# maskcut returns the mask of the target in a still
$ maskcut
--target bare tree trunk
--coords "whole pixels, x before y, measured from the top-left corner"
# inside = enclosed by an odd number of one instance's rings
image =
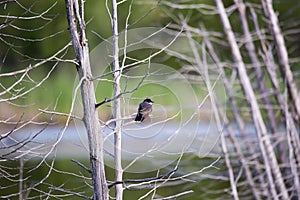
[[[249,27],[246,16],[246,10],[245,5],[242,0],[234,0],[239,12],[240,19],[245,39],[245,42],[249,57],[254,68],[257,81],[259,88],[261,94],[265,94],[267,93],[267,89],[263,75],[263,72],[261,68],[259,60],[257,55],[255,46],[253,42],[254,41],[252,37],[250,32]],[[271,106],[271,102],[268,96],[266,95],[262,95],[262,101],[265,106],[266,112],[267,110],[267,116],[273,133],[277,132],[277,127],[274,115],[273,109]],[[282,146],[279,147],[282,148]]]
[[[242,147],[238,141],[230,126],[229,122],[225,115],[221,115],[225,121],[226,127],[229,137],[231,140],[234,147],[238,154],[240,161],[242,165],[245,170],[246,177],[247,179],[253,195],[255,199],[259,199],[263,198],[260,195],[265,195],[265,198],[268,194],[268,192],[260,193],[260,191],[265,191],[266,184],[264,179],[262,170],[259,161],[255,158],[258,156],[251,156],[251,163],[254,163],[255,177],[253,177],[249,163],[243,153]],[[225,74],[224,67],[216,53],[209,39],[205,33],[204,35],[204,40],[211,57],[218,68],[227,94],[229,99],[229,101],[233,114],[238,126],[240,132],[243,136],[247,149],[247,153],[251,155],[256,154],[256,150],[252,143],[248,139],[248,135],[246,134],[245,127],[243,120],[239,113],[237,104],[234,98],[233,91],[227,78]],[[258,177],[260,190],[259,192],[258,188],[255,184],[255,181]],[[207,31],[203,28],[202,26],[202,31]],[[219,114],[222,114],[221,110]]]
[[[299,137],[296,126],[294,122],[291,114],[288,108],[288,100],[284,98],[283,94],[281,92],[280,94],[278,79],[276,75],[276,73],[272,66],[273,66],[272,60],[270,52],[263,52],[265,53],[264,57],[264,61],[272,84],[273,90],[275,91],[277,103],[279,105],[280,109],[281,112],[284,117],[285,120],[287,139],[289,150],[289,158],[287,155],[285,151],[281,152],[282,161],[285,163],[290,163],[291,171],[293,173],[294,181],[295,188],[294,188],[299,197],[300,192],[300,188],[296,185],[299,185],[299,173],[297,169],[297,168],[300,169],[300,144]],[[289,169],[288,172],[286,173],[290,173]]]
[[[90,161],[94,194],[94,199],[100,200],[104,200],[108,199],[108,189],[106,181],[104,166],[103,155],[103,144],[100,126],[98,119],[98,114],[95,107],[95,101],[94,86],[91,77],[92,77],[89,56],[89,50],[87,40],[85,34],[84,9],[84,3],[82,0],[80,6],[77,0],[65,0],[67,12],[67,16],[69,27],[71,37],[73,46],[75,53],[77,64],[77,69],[80,80],[81,88],[81,92],[84,114],[83,118],[87,133],[88,137],[90,156]]]
[[[283,73],[284,79],[286,82],[287,86],[290,96],[290,98],[294,106],[297,115],[294,119],[299,119],[300,115],[300,97],[298,93],[297,88],[293,79],[293,75],[289,64],[288,55],[283,35],[282,34],[279,25],[278,19],[274,11],[272,4],[272,0],[261,0],[262,3],[265,16],[268,18],[269,22],[269,28],[273,36],[275,43],[279,60],[279,62],[282,68],[281,72]]]
[[[299,147],[300,145],[298,135],[295,135],[296,129],[296,128],[292,122],[291,117],[288,110],[288,106],[286,104],[285,109],[286,107],[285,113],[286,111],[286,128],[289,151],[289,161],[290,165],[291,173],[293,176],[293,182],[291,183],[293,192],[294,192],[295,199],[300,197],[300,190],[299,171],[299,152],[300,154]]]
[[[224,154],[225,162],[226,164],[229,177],[231,189],[232,190],[231,193],[233,197],[234,200],[239,200],[239,197],[237,189],[237,185],[235,179],[233,168],[231,164],[230,157],[230,155],[227,148],[226,139],[224,133],[224,132],[222,129],[222,124],[216,102],[215,101],[213,96],[214,96],[213,92],[212,91],[210,83],[207,83],[207,85],[210,97],[212,104],[214,115],[218,129],[221,139],[221,145],[222,151]],[[208,82],[210,81],[205,81]]]
[[[216,102],[215,101],[215,95],[212,89],[212,87],[209,79],[208,70],[206,63],[205,62],[203,66],[204,70],[204,77],[206,86],[211,102],[212,107],[218,130],[218,131],[221,136],[221,142],[222,152],[224,153],[225,161],[227,168],[228,173],[232,192],[231,191],[234,200],[238,200],[239,198],[237,190],[237,186],[235,182],[233,170],[230,160],[230,157],[228,152],[226,143],[225,136],[222,130],[222,125]],[[186,33],[189,40],[190,45],[193,52],[193,54],[200,73],[201,70],[199,69],[201,65],[202,67],[202,63],[200,60],[200,56],[197,49],[191,34],[189,30],[187,30]],[[183,26],[187,26],[185,22],[184,22]]]
[[[229,99],[233,113],[236,119],[240,132],[245,132],[244,127],[244,123],[239,114],[238,111],[235,101],[232,94],[232,90],[230,89],[229,82],[226,77],[224,70],[224,68],[221,63],[214,50],[209,38],[204,38],[206,44],[209,52],[217,66],[227,93],[229,95]],[[251,170],[243,153],[241,146],[237,140],[230,126],[230,124],[226,116],[226,115],[221,112],[220,113],[222,118],[224,119],[227,131],[230,138],[231,139],[235,149],[237,152],[243,167],[245,170],[246,177],[250,186],[252,192],[254,197],[258,200],[261,199],[259,193],[255,187],[255,182],[252,176]],[[254,166],[256,170],[259,174],[258,177],[263,186],[265,182],[262,175],[258,162],[254,161],[255,162],[255,166]],[[248,152],[251,148],[250,152],[255,153],[255,151],[251,145],[246,142]],[[243,134],[246,135],[246,133]],[[262,190],[263,192],[263,187]]]
[[[280,107],[280,110],[285,120],[287,139],[289,150],[289,157],[284,150],[280,152],[282,159],[283,163],[290,163],[290,170],[291,171],[287,170],[289,174],[292,173],[294,178],[293,179],[293,183],[290,184],[294,186],[292,189],[296,192],[295,193],[299,198],[300,194],[299,180],[300,158],[300,144],[299,135],[295,124],[293,120],[292,115],[289,110],[288,101],[280,91],[280,86],[276,72],[274,68],[273,57],[272,53],[266,49],[265,41],[262,36],[258,23],[256,19],[256,15],[253,9],[251,9],[251,12],[253,19],[256,31],[260,40],[262,47],[263,53],[263,57],[270,80],[274,91],[278,106]]]
[[[234,35],[228,18],[222,0],[215,0],[223,27],[226,35],[229,42],[237,70],[239,75],[239,79],[243,89],[247,101],[250,106],[252,117],[256,130],[259,142],[261,152],[263,157],[269,183],[270,188],[274,199],[278,199],[280,194],[283,199],[289,199],[288,193],[283,180],[282,175],[277,162],[270,138],[267,134],[267,130],[262,117],[256,98],[244,65],[241,54]],[[279,194],[277,194],[276,187],[277,186],[279,190]],[[275,177],[275,181],[272,175],[272,173]]]
[[[19,200],[23,200],[23,177],[24,163],[23,158],[20,158],[19,174]]]
[[[115,144],[114,149],[115,174],[115,182],[119,182],[122,181],[123,172],[122,165],[122,160],[121,156],[122,152],[121,140],[121,136],[122,130],[121,132],[122,124],[121,117],[120,98],[115,98],[113,102],[113,113],[116,124],[115,128],[114,139]],[[113,73],[114,78],[113,87],[114,91],[113,93],[113,97],[117,97],[121,92],[120,88],[120,84],[121,72],[119,62],[119,47],[118,40],[119,42],[118,23],[118,19],[117,4],[116,0],[112,0],[112,20],[113,42],[113,67],[114,75]],[[121,200],[123,197],[123,188],[122,184],[116,184],[115,187],[115,197],[117,200]]]

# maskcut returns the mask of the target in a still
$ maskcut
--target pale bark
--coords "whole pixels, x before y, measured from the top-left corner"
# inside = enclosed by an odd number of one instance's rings
[[[248,23],[246,15],[246,8],[244,3],[243,0],[234,0],[236,5],[238,9],[239,14],[243,32],[244,34],[245,46],[247,49],[248,54],[251,60],[251,62],[254,68],[257,81],[259,89],[261,94],[264,94],[268,92],[264,78],[263,72],[256,52],[256,48],[254,44],[254,41],[250,32]],[[271,106],[271,102],[268,96],[267,95],[263,95],[262,97],[262,101],[265,107],[267,113],[268,121],[269,119],[271,129],[273,133],[277,132],[277,127],[274,115],[273,109]]]
[[[199,68],[203,65],[203,69],[204,73],[203,73],[205,81],[206,88],[207,88],[211,103],[218,130],[219,135],[220,133],[222,151],[224,155],[228,174],[229,174],[229,178],[231,187],[233,199],[238,200],[239,198],[237,190],[237,185],[236,185],[232,166],[230,161],[230,157],[228,151],[226,143],[225,136],[222,129],[222,124],[220,116],[218,111],[217,104],[215,100],[215,95],[213,91],[212,86],[210,82],[210,78],[208,72],[208,68],[206,64],[206,63],[202,64],[201,59],[200,61],[200,56],[196,47],[195,43],[189,30],[188,29],[186,33],[197,65],[197,71],[198,69],[200,74],[202,70]],[[183,26],[186,27],[186,23],[184,22]]]
[[[24,163],[23,158],[20,158],[19,174],[19,200],[23,200],[23,175]]]
[[[103,148],[101,131],[99,122],[98,118],[98,114],[95,107],[95,99],[94,86],[91,77],[92,77],[89,56],[89,50],[87,40],[85,35],[84,6],[82,0],[80,6],[77,0],[66,0],[67,17],[69,26],[70,33],[75,54],[77,63],[77,69],[80,81],[82,79],[81,87],[82,105],[83,103],[84,114],[83,118],[88,137],[89,151],[94,197],[94,199],[104,200],[108,199],[108,189],[105,176],[103,156]]]
[[[114,164],[115,170],[115,182],[122,181],[123,172],[122,165],[122,143],[121,139],[122,127],[120,97],[113,100],[113,113],[115,121],[116,127],[115,125],[114,142],[114,158],[115,166]],[[119,47],[118,40],[119,42],[118,23],[118,15],[117,8],[118,8],[116,0],[112,0],[112,18],[113,44],[113,67],[114,75],[113,73],[114,78],[113,85],[113,96],[116,97],[121,93],[120,87],[120,83],[121,73],[119,61]],[[119,200],[123,199],[123,184],[115,184],[115,199]]]
[[[282,199],[289,199],[288,193],[284,183],[282,175],[278,165],[271,141],[267,133],[267,130],[262,117],[253,89],[251,86],[251,83],[247,74],[245,65],[242,59],[242,57],[238,46],[233,32],[227,15],[222,0],[215,0],[222,24],[223,24],[223,28],[230,46],[235,63],[236,68],[238,72],[240,83],[242,87],[247,101],[250,107],[252,117],[258,138],[259,142],[260,150],[262,154],[271,192],[274,199],[278,199],[280,194],[282,197]],[[280,191],[278,192],[276,190],[276,185]]]
[[[253,177],[252,176],[251,170],[246,158],[243,153],[243,152],[242,148],[232,130],[230,126],[230,123],[226,116],[226,115],[221,112],[220,113],[224,121],[228,134],[240,159],[240,161],[245,171],[246,177],[250,186],[250,188],[254,196],[257,200],[261,199],[259,193],[255,187],[255,182]],[[221,63],[217,55],[216,55],[212,45],[208,38],[205,38],[205,42],[207,46],[209,52],[217,66],[223,82],[226,91],[229,96],[231,107],[240,131],[246,135],[244,128],[244,123],[239,114],[230,86],[224,71],[224,67]],[[258,173],[258,177],[260,181],[262,184],[265,182],[261,174],[262,174],[259,166],[258,162],[255,161],[255,168]],[[255,151],[252,146],[252,144],[248,144],[248,142],[246,142],[247,148],[251,150],[250,152],[254,155]]]
[[[284,79],[287,85],[288,90],[290,95],[291,102],[292,102],[294,107],[297,114],[296,119],[300,119],[300,96],[297,90],[297,89],[293,76],[293,74],[290,68],[288,54],[285,43],[283,35],[280,28],[278,20],[277,15],[276,15],[272,5],[272,0],[263,0],[260,2],[262,2],[264,13],[268,20],[269,25],[269,29],[274,39],[278,56],[280,66],[282,67],[281,72],[283,73]]]
[[[292,189],[299,198],[300,194],[299,181],[300,157],[300,141],[298,132],[294,121],[288,105],[288,101],[280,91],[280,87],[279,78],[276,73],[274,60],[271,51],[267,51],[266,42],[263,38],[261,31],[258,24],[256,15],[253,9],[251,9],[251,12],[256,31],[261,43],[263,54],[262,56],[273,88],[277,102],[277,104],[279,107],[282,115],[284,116],[286,129],[288,148],[289,146],[289,157],[285,151],[280,151],[281,160],[285,163],[290,163],[290,171],[286,170],[288,174],[292,173],[294,178],[292,185],[295,185]]]

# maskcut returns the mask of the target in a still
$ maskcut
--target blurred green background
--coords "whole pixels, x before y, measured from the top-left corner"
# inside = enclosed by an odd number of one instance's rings
[[[67,26],[64,1],[48,0],[50,1],[21,1],[17,3],[12,2],[5,5],[1,5],[0,13],[1,17],[0,42],[0,57],[1,61],[0,66],[1,73],[10,72],[21,69],[38,62],[42,59],[48,58],[70,41],[69,32]],[[5,116],[13,110],[26,110],[24,117],[31,117],[38,113],[37,108],[51,108],[61,112],[69,112],[72,97],[74,82],[77,79],[74,64],[70,63],[59,63],[50,75],[48,80],[28,94],[16,100],[0,105],[1,114]],[[134,2],[129,22],[131,29],[142,27],[162,27],[170,23],[176,23],[178,15],[189,16],[189,24],[194,25],[203,24],[207,30],[216,31],[223,31],[218,16],[214,15],[207,15],[200,12],[196,9],[172,9],[167,7],[163,3],[156,5],[157,1],[145,1],[140,0]],[[85,3],[86,7],[85,11],[86,21],[86,31],[90,49],[91,50],[105,39],[111,36],[111,26],[106,8],[105,1],[91,0]],[[299,43],[300,37],[299,31],[288,31],[299,26],[300,17],[298,13],[300,12],[300,3],[290,0],[278,1],[274,1],[274,6],[279,15],[281,26],[284,33],[291,58],[299,55],[300,51]],[[24,82],[17,87],[21,90],[32,87],[38,82],[43,79],[55,64],[55,61],[50,61],[35,69],[30,71],[28,75],[34,82],[28,81],[28,83]],[[130,1],[121,4],[119,11],[119,31],[123,30],[130,3]],[[167,55],[163,54],[154,58],[153,62],[158,62],[179,69],[181,63],[175,58],[164,59]],[[102,87],[101,90],[96,92],[97,100],[100,101],[106,97],[110,97],[112,92],[112,86],[108,83],[106,87]],[[18,79],[20,75],[10,77],[1,77],[2,90],[8,87]],[[230,16],[231,23],[236,32],[240,32],[239,20],[237,14],[235,13]],[[222,46],[217,49],[225,59],[231,59],[227,46]],[[73,50],[71,46],[67,50],[60,54],[63,58],[72,59],[74,58]],[[131,56],[137,58],[150,54],[146,51],[140,52],[131,52]],[[213,1],[205,0],[207,1],[190,1],[189,4],[196,3],[213,4]],[[36,16],[40,13],[43,18],[24,19],[22,18]],[[295,69],[300,66],[296,61],[291,67]],[[224,1],[225,5],[232,5],[232,1]],[[6,16],[19,16],[18,20]],[[171,99],[164,98],[166,103]],[[139,95],[147,97],[147,93]],[[264,16],[258,16],[262,21]],[[41,120],[44,120],[43,115],[40,115]],[[251,1],[254,3],[259,3],[259,1]],[[196,41],[202,39],[194,38]],[[266,25],[262,23],[262,27]],[[109,116],[108,112],[105,116]]]
[[[42,60],[49,57],[70,42],[70,38],[67,24],[64,1],[49,0],[45,1],[23,0],[16,3],[12,2],[5,5],[0,5],[0,72],[5,73],[23,69],[30,65],[34,65]],[[74,84],[77,79],[77,72],[73,63],[59,62],[56,67],[56,61],[52,60],[29,72],[25,80],[14,89],[14,94],[33,87],[50,73],[49,78],[34,90],[18,99],[0,104],[0,114],[2,120],[10,118],[16,121],[21,118],[29,119],[35,116],[34,121],[52,121],[48,114],[40,114],[39,109],[55,110],[59,112],[69,112],[72,100]],[[154,5],[145,0],[140,0],[133,3],[130,21],[130,29],[142,27],[162,27],[170,23],[176,23],[179,15],[189,16],[189,24],[196,26],[203,24],[207,30],[223,32],[218,15],[207,15],[196,9],[172,9],[162,4],[155,6],[155,1],[151,1]],[[299,69],[299,62],[293,59],[300,55],[300,2],[292,0],[274,0],[274,8],[278,13],[280,22],[292,60],[291,66],[293,70]],[[221,180],[225,164],[219,161],[218,166],[221,170],[210,169],[210,176],[219,175],[218,181],[197,176],[195,182],[177,186],[163,187],[157,190],[159,194],[165,196],[173,194],[173,190],[180,191],[191,189],[198,191],[186,199],[214,199],[228,194],[228,180]],[[106,8],[105,1],[89,0],[85,2],[86,30],[90,51],[107,38],[111,37],[111,26]],[[84,191],[86,195],[91,195],[91,190],[85,183],[91,180],[60,173],[59,170],[90,176],[68,158],[66,159],[56,159],[55,164],[56,171],[51,174],[46,183],[37,188],[45,191],[49,191],[49,183],[58,186],[64,186],[76,191]],[[194,171],[211,163],[215,158],[202,159],[186,156],[183,160],[179,172],[184,173]],[[49,161],[44,161],[48,163],[30,173],[31,179],[26,183],[28,188],[49,172]],[[161,63],[179,70],[181,65],[178,59],[169,57],[164,53],[154,58],[153,62]],[[108,82],[96,89],[97,102],[107,97],[111,97],[112,91],[112,85]],[[18,80],[22,74],[0,78],[0,93]],[[129,6],[130,1],[121,5],[119,9],[119,31],[123,30]],[[217,49],[220,56],[225,60],[232,60],[228,46],[224,45]],[[146,193],[149,189],[143,190],[126,190],[125,195],[134,199]],[[240,23],[237,14],[233,13],[230,18],[234,31],[241,33]],[[143,178],[156,176],[156,172],[144,174],[125,174],[125,178]],[[111,116],[109,105],[102,107],[99,111],[103,120]],[[74,54],[71,46],[57,57],[74,59]],[[177,104],[170,94],[159,99],[160,104]],[[11,174],[17,174],[19,169],[19,163],[15,161],[7,164]],[[150,51],[136,51],[130,53],[130,57],[141,58],[149,55]],[[149,89],[139,90],[133,97],[149,96]],[[24,170],[29,170],[37,164],[36,160],[27,161]],[[17,192],[18,188],[16,184],[4,190],[6,194]],[[188,3],[204,3],[210,5],[214,3],[210,0],[195,1]],[[113,169],[107,168],[108,179],[113,180]],[[259,16],[262,28],[267,28],[261,12]],[[57,118],[54,123],[64,123],[66,118]],[[195,89],[197,96],[201,99],[205,94]],[[162,169],[162,174],[170,171],[173,165],[166,169]],[[42,14],[41,18],[23,19],[38,15]],[[232,1],[224,1],[226,6],[233,5]],[[88,165],[88,161],[84,158],[81,162]],[[8,98],[12,94],[7,94],[0,98]],[[31,191],[33,196],[41,191]],[[75,199],[74,195],[70,197],[65,196],[64,198]],[[201,41],[201,38],[194,37],[195,41]],[[1,187],[7,183],[1,180]],[[250,1],[259,4],[258,0]],[[13,18],[9,16],[18,16],[18,18]],[[164,89],[159,93],[166,93]],[[141,100],[137,99],[135,105]],[[159,88],[151,88],[155,91]],[[240,188],[246,191],[248,188]],[[7,185],[11,184],[9,180]]]

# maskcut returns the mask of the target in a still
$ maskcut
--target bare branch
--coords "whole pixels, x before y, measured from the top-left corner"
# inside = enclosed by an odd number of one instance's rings
[[[90,173],[92,172],[91,169],[90,169],[83,164],[78,161],[74,159],[70,160],[75,163],[81,167],[85,170]]]
[[[161,175],[156,177],[147,178],[139,179],[127,179],[120,181],[116,181],[108,185],[108,188],[110,188],[118,184],[135,183],[140,183],[147,184],[148,182],[152,182],[156,180],[162,180],[162,179],[171,177],[177,170],[177,168],[175,168],[175,169],[171,171],[166,174]]]
[[[175,199],[184,195],[185,195],[195,192],[192,190],[187,190],[189,191],[186,191],[176,194],[177,195],[173,195],[166,197],[153,199],[156,200],[162,200]]]

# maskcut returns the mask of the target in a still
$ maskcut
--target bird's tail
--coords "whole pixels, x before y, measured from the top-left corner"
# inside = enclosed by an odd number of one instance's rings
[[[142,114],[138,113],[136,116],[135,121],[141,121],[142,119]]]

